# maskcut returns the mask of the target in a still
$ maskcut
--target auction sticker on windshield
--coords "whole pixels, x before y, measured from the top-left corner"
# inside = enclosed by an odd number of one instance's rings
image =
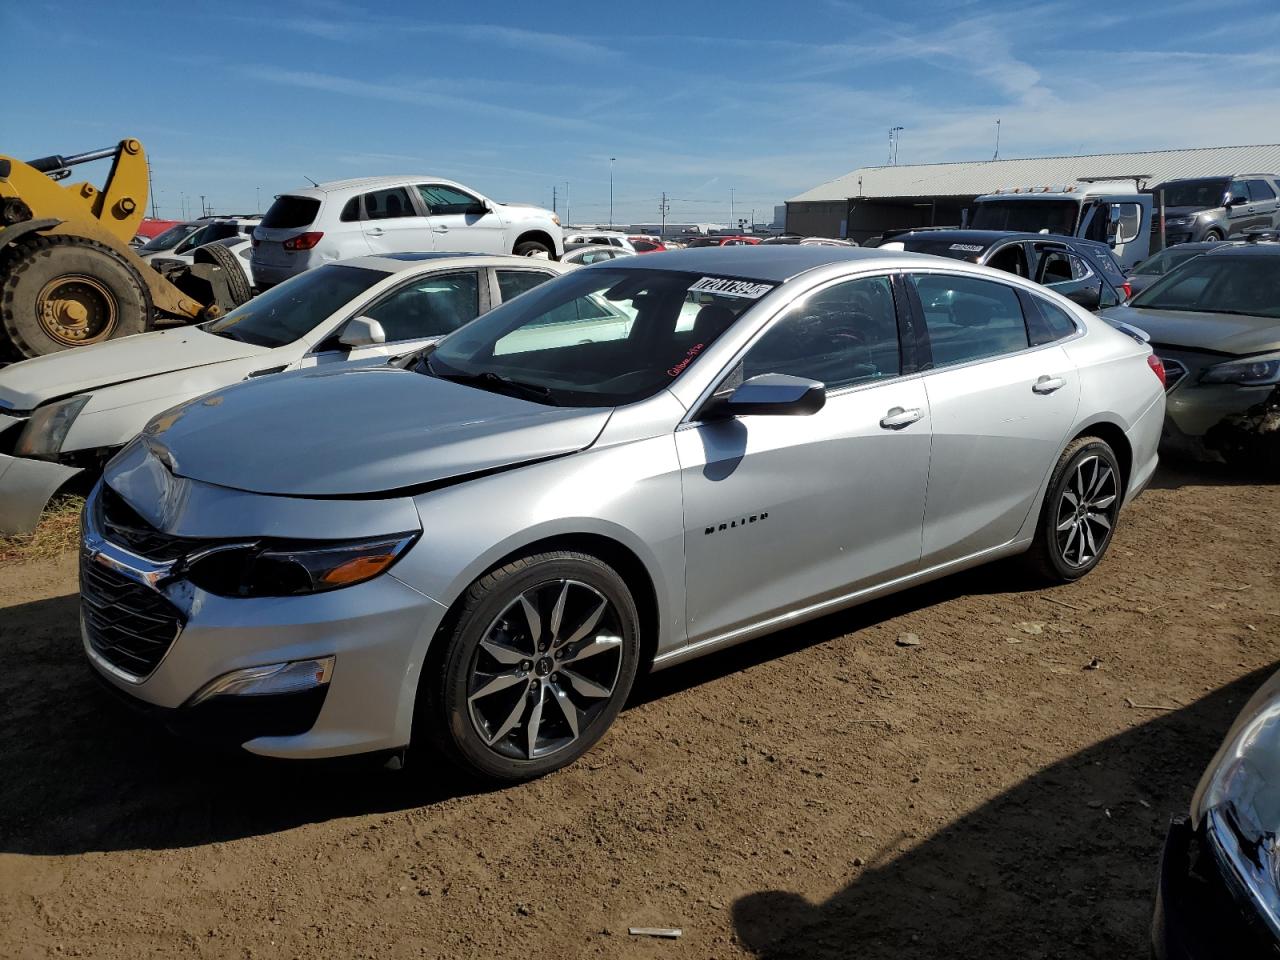
[[[706,293],[732,297],[751,299],[758,299],[773,289],[774,284],[712,277],[703,277],[695,282],[688,290],[693,293]]]

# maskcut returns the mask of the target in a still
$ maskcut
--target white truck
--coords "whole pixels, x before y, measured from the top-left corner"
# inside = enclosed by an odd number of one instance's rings
[[[1149,178],[1143,174],[1124,177],[1080,178],[1075,183],[1057,186],[1030,186],[1006,188],[977,198],[965,224],[968,229],[1044,233],[1072,236],[1108,244],[1122,267],[1128,269],[1150,255],[1154,212],[1152,195],[1141,190],[1142,183]]]

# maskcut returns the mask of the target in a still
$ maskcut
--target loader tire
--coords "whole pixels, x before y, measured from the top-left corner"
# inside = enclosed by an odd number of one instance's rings
[[[193,251],[193,262],[205,261],[220,267],[226,276],[228,293],[232,302],[228,304],[219,304],[226,312],[241,305],[252,298],[252,288],[243,268],[236,255],[224,245],[217,241],[200,247]]]
[[[146,331],[152,323],[153,307],[146,284],[129,261],[106,245],[81,237],[59,235],[27,237],[6,252],[0,279],[0,328],[10,350],[22,358],[32,358]]]

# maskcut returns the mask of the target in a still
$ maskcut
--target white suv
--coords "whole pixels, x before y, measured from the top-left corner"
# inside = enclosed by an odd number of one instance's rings
[[[576,231],[565,237],[565,244],[592,244],[612,246],[626,250],[633,253],[637,252],[631,240],[626,234],[614,231],[596,230],[592,231]]]
[[[417,252],[461,252],[521,255],[557,259],[563,254],[564,242],[558,216],[535,206],[498,203],[452,181],[427,176],[366,178],[329,182],[278,196],[254,232],[253,273],[260,290],[324,263],[361,256]]]

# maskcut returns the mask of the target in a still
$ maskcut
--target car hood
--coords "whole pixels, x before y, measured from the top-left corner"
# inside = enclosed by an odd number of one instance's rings
[[[50,400],[142,378],[270,352],[266,348],[215,336],[193,327],[183,327],[122,338],[92,346],[72,348],[61,352],[16,363],[0,370],[0,406],[27,411]]]
[[[142,436],[152,451],[177,476],[256,493],[308,497],[349,497],[402,494],[463,477],[575,452],[592,445],[609,418],[612,408],[557,408],[494,393],[389,366],[352,366],[334,370],[296,372],[239,384],[180,405],[152,420]]]
[[[1102,312],[1104,318],[1129,324],[1147,332],[1154,344],[1197,350],[1205,350],[1235,355],[1247,355],[1280,349],[1280,320],[1232,314],[1208,313],[1115,307]]]
[[[1167,219],[1187,217],[1196,215],[1202,213],[1208,212],[1207,208],[1196,206],[1165,206],[1165,214]],[[1154,207],[1153,214],[1153,219],[1158,221],[1159,211],[1159,205],[1157,200]]]

